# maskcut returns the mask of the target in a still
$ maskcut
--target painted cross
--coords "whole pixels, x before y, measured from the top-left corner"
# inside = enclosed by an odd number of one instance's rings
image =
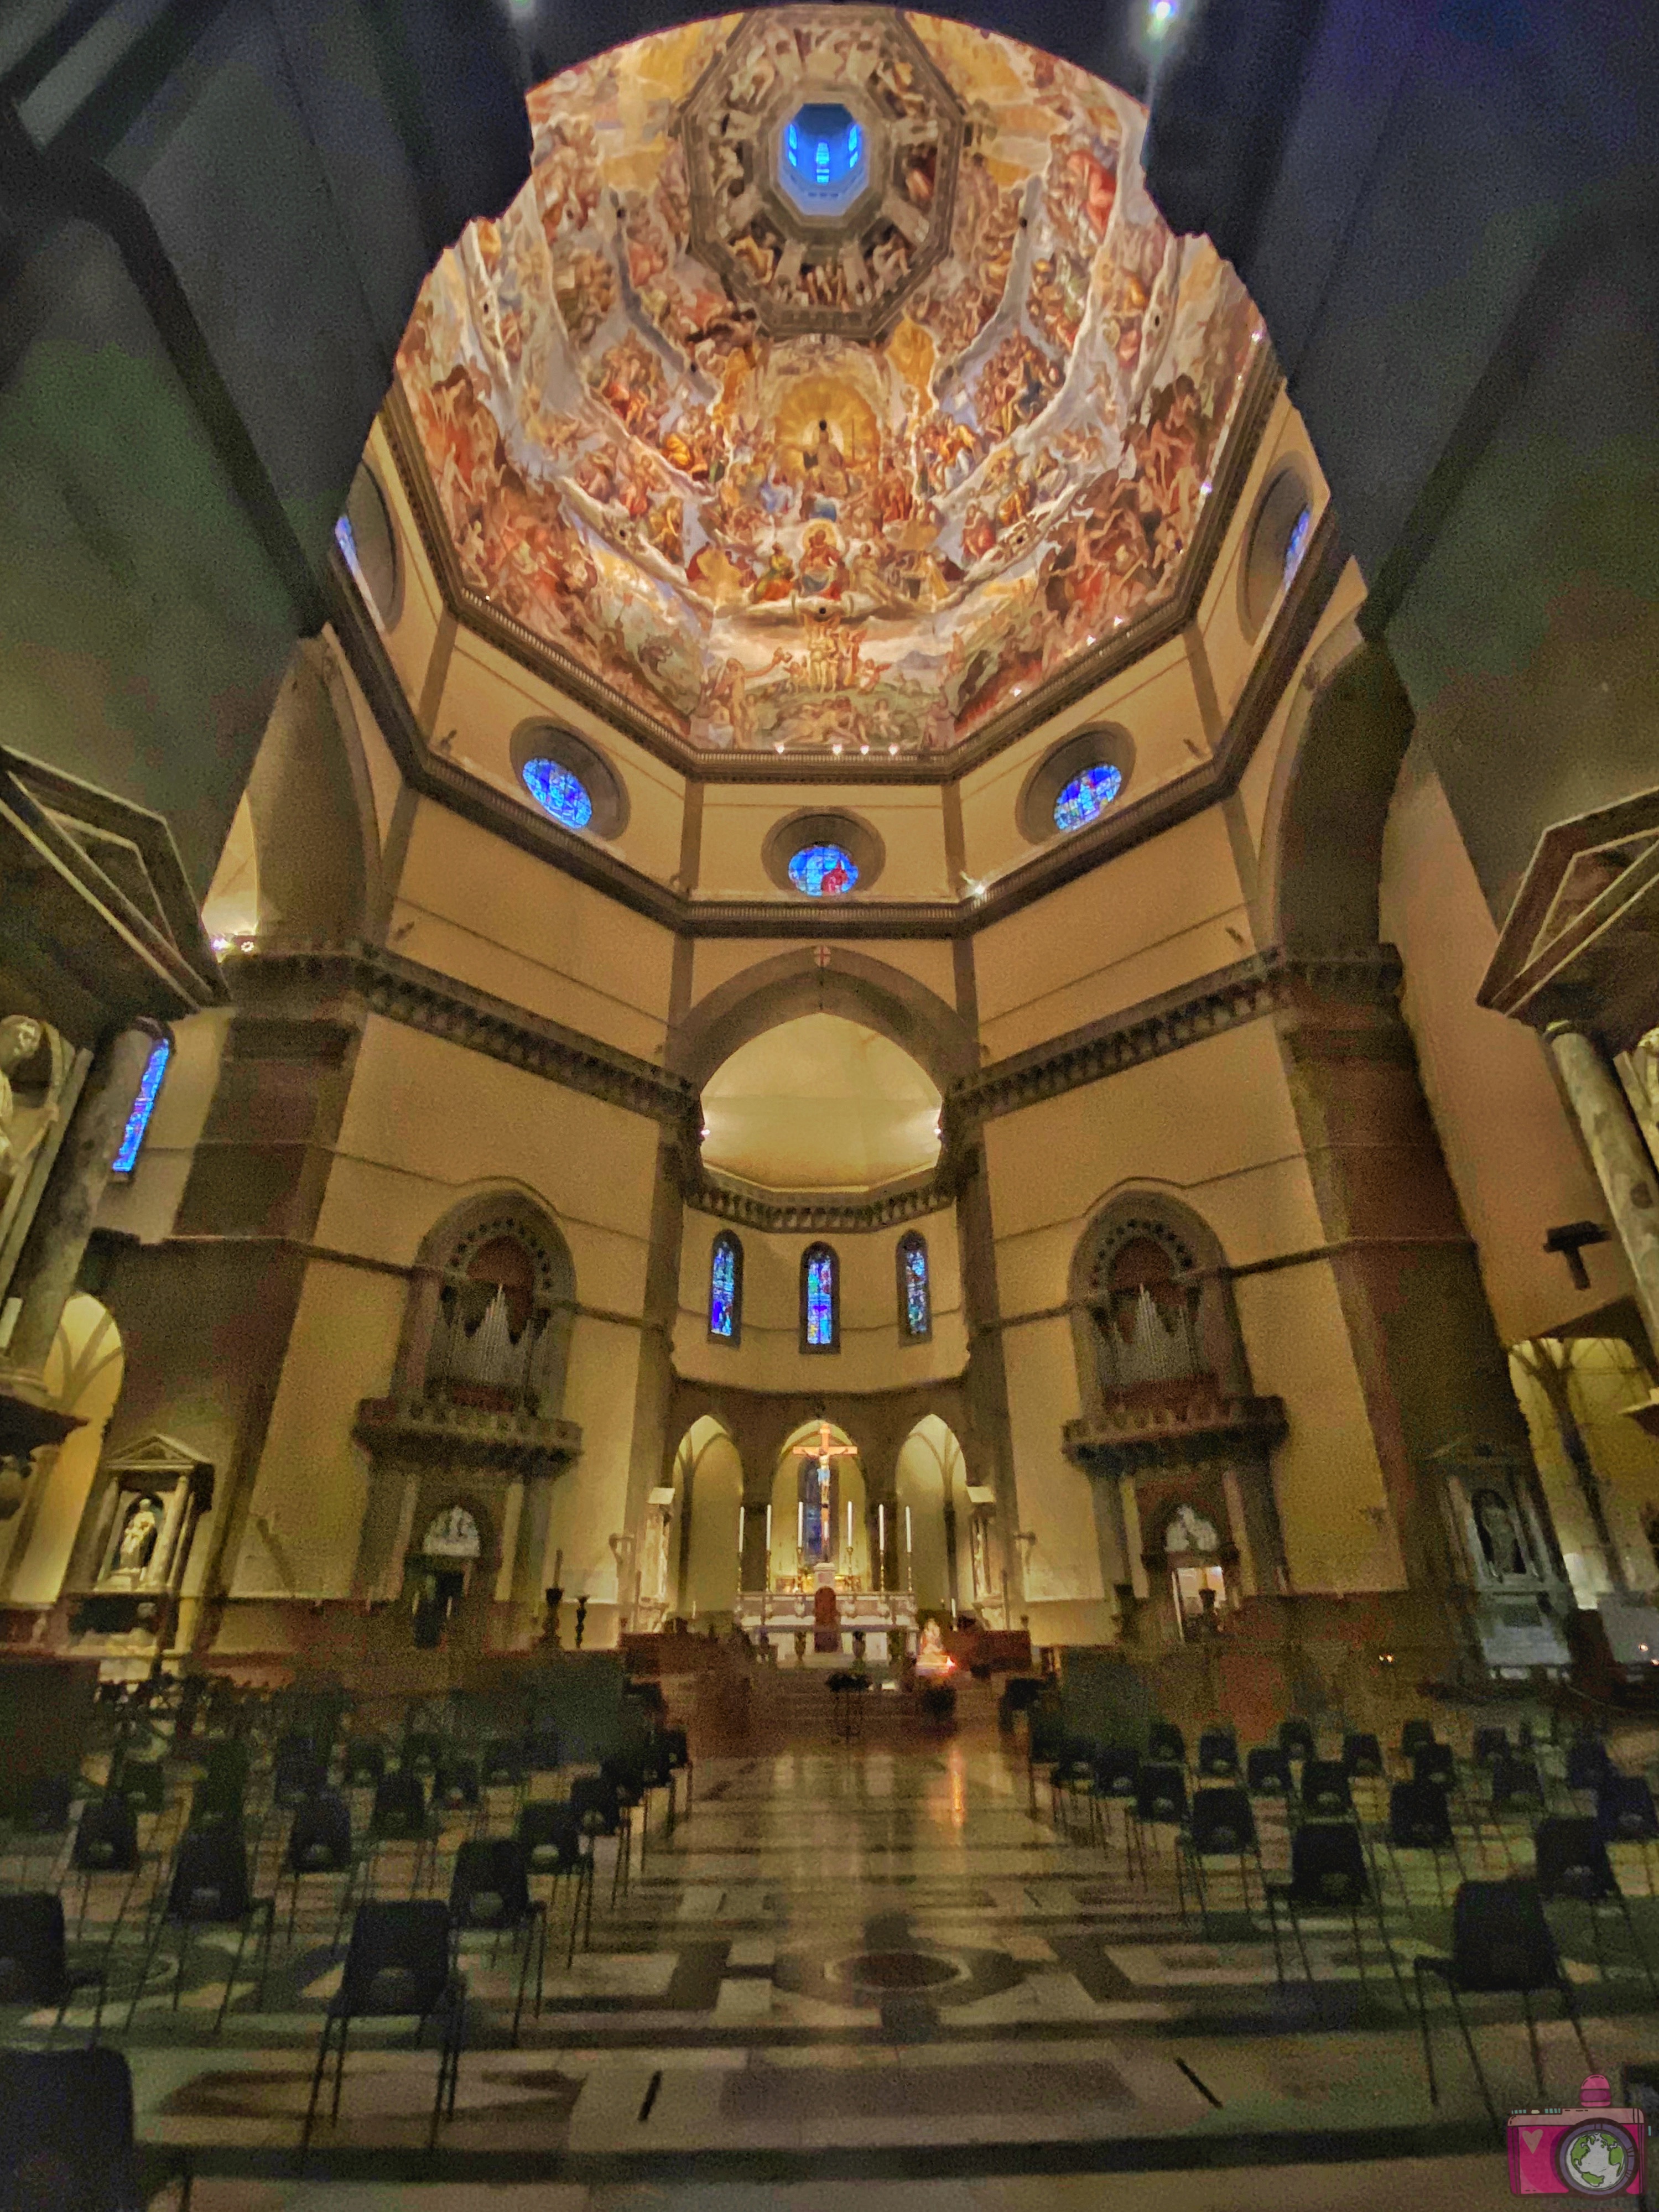
[[[805,1462],[816,1462],[817,1525],[811,1550],[815,1555],[826,1559],[833,1558],[834,1544],[833,1513],[830,1496],[833,1462],[840,1458],[857,1456],[857,1447],[850,1443],[836,1443],[828,1419],[821,1416],[814,1440],[792,1447],[792,1455]]]

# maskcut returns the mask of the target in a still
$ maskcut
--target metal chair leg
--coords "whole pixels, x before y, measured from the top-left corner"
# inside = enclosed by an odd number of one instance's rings
[[[1462,2012],[1459,1995],[1455,1982],[1448,1980],[1448,1987],[1454,2010],[1482,2096],[1485,2107],[1501,2142],[1503,2139],[1503,2131],[1466,2018]]]

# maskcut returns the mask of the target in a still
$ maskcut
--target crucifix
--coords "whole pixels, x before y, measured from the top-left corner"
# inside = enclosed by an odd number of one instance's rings
[[[858,1455],[854,1444],[836,1443],[828,1418],[820,1417],[816,1438],[793,1447],[791,1455],[801,1462],[798,1509],[798,1566],[834,1560],[834,1510],[831,1493],[833,1462]]]

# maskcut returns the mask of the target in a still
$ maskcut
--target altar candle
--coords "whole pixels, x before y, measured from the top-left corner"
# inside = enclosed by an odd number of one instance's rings
[[[846,1502],[847,1534],[846,1540],[849,1559],[853,1550],[854,1525],[853,1500],[849,1498]]]
[[[742,1589],[742,1574],[744,1543],[746,1509],[740,1502],[738,1543],[738,1554],[739,1571],[739,1589]]]
[[[804,1501],[798,1501],[798,1528],[797,1539],[798,1568],[804,1564],[805,1540],[804,1536]]]

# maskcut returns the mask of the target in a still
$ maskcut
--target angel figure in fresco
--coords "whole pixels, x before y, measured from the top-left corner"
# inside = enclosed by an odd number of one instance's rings
[[[780,544],[775,543],[749,595],[751,605],[786,601],[793,597],[796,586],[793,564]]]

